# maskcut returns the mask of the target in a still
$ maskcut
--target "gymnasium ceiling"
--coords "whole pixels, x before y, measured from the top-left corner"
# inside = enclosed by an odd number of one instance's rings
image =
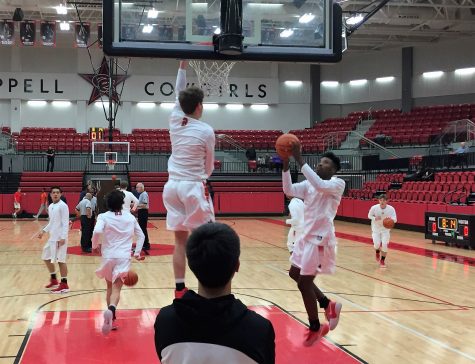
[[[357,30],[349,39],[349,51],[366,51],[432,43],[444,40],[456,39],[475,36],[475,0],[391,0],[375,15]],[[76,12],[73,8],[73,3],[77,4],[83,21],[95,23],[101,22],[101,0],[80,0],[67,2],[68,15],[57,15],[55,8],[62,0],[0,0],[0,19],[11,19],[16,7],[22,8],[26,19],[47,20],[78,20]],[[371,10],[375,4],[368,0],[337,0],[347,15],[357,12],[363,8],[362,12]],[[295,0],[255,0],[259,2],[288,3],[296,2]],[[149,4],[151,1],[139,1],[143,4]],[[314,0],[306,0],[310,3]]]

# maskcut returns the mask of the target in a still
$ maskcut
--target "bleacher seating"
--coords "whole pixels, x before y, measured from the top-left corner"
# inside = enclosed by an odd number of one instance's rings
[[[470,193],[475,193],[475,172],[440,172],[435,174],[435,180],[428,182],[403,182],[400,189],[390,189],[391,182],[402,182],[402,174],[384,174],[378,175],[376,181],[372,182],[366,182],[362,189],[350,190],[348,194],[349,198],[362,199],[372,199],[374,195],[377,191],[386,191],[389,200],[394,201],[401,201],[424,202],[442,204],[454,202],[464,203]]]
[[[320,153],[330,146],[333,148],[338,148],[347,136],[347,132],[355,129],[362,115],[358,114],[352,114],[345,118],[331,118],[316,124],[312,129],[296,130],[291,130],[290,133],[294,134],[298,137],[302,144],[302,149],[304,153]]]
[[[281,181],[256,181],[250,180],[246,181],[210,181],[213,203],[216,214],[269,213],[281,214],[284,210],[284,198]],[[130,172],[130,179],[133,187],[139,182],[144,183],[145,189],[149,195],[151,213],[158,213],[165,214],[165,209],[162,199],[163,188],[168,178],[167,173],[149,172]]]
[[[82,188],[83,172],[23,172],[20,181],[20,187],[22,188],[22,192],[40,192],[44,187],[48,190],[53,186],[60,186],[64,192],[75,192],[80,193]]]
[[[418,107],[414,108],[410,113],[402,113],[398,110],[393,109],[389,110],[379,110],[371,113],[371,117],[377,119],[365,135],[368,139],[374,140],[379,133],[391,138],[391,146],[405,145],[428,144],[437,136],[441,134],[449,122],[462,119],[470,119],[475,118],[475,104],[456,104],[454,105],[442,105]],[[362,139],[361,146],[365,146],[366,142]]]

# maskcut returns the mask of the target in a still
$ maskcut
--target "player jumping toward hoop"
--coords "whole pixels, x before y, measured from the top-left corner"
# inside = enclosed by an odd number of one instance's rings
[[[186,267],[185,246],[189,232],[206,222],[214,222],[214,213],[213,204],[205,183],[214,169],[215,134],[211,126],[199,120],[202,116],[204,95],[202,90],[196,86],[186,87],[186,62],[181,60],[176,81],[176,101],[175,106],[169,118],[169,130],[172,147],[172,152],[168,162],[168,170],[169,178],[164,187],[163,196],[163,201],[167,211],[166,222],[168,230],[175,231],[175,245],[173,257],[173,264],[175,280],[175,298],[181,298],[186,291],[185,282],[185,271]]]
[[[120,294],[123,283],[122,277],[130,270],[130,263],[131,259],[130,255],[134,234],[137,239],[134,255],[135,259],[140,259],[140,254],[144,241],[144,235],[138,223],[133,215],[123,210],[124,199],[125,197],[123,192],[119,190],[113,190],[106,197],[106,203],[109,211],[99,215],[94,230],[92,239],[93,249],[101,252],[102,258],[101,266],[96,271],[97,276],[106,280],[107,287],[106,300],[108,309],[103,313],[104,319],[102,332],[107,335],[113,328],[113,322],[116,318],[116,308],[120,299]]]
[[[396,224],[397,220],[396,211],[391,205],[387,204],[387,198],[385,194],[383,194],[378,197],[379,203],[371,207],[368,214],[368,217],[371,221],[372,237],[374,245],[376,261],[380,263],[380,268],[386,268],[385,258],[386,259],[390,237],[390,229],[384,227],[383,222],[385,218],[391,218]]]
[[[295,244],[291,259],[291,267],[288,274],[297,284],[302,296],[309,320],[309,330],[304,340],[304,346],[310,346],[319,340],[337,326],[342,305],[338,302],[330,301],[315,284],[314,280],[317,274],[331,274],[335,271],[336,249],[337,242],[333,222],[345,188],[345,182],[341,179],[334,176],[340,169],[340,160],[332,153],[324,153],[315,171],[301,158],[301,144],[297,142],[292,145],[292,154],[295,160],[299,165],[306,180],[300,183],[292,184],[291,176],[289,170],[289,159],[283,159],[283,190],[286,195],[301,198],[304,202],[304,227],[302,235]],[[320,324],[318,316],[318,308],[317,301],[324,310],[328,323]]]

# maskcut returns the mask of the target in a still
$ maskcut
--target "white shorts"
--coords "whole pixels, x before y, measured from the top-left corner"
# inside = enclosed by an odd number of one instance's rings
[[[119,278],[123,280],[124,277],[130,269],[131,258],[102,258],[101,265],[96,271],[96,275],[100,278],[103,278],[110,282],[115,282]]]
[[[380,249],[384,252],[387,252],[390,238],[390,230],[385,229],[387,230],[376,231],[372,231],[372,235],[374,246],[375,249],[379,249],[382,244],[382,249]]]
[[[21,209],[21,207],[20,203],[14,202],[14,209]]]
[[[299,239],[295,244],[290,260],[292,265],[300,269],[300,275],[305,275],[314,276],[318,274],[332,274],[335,272],[336,262],[336,244],[332,245],[326,244],[318,245],[311,243],[306,243],[303,239]]]
[[[58,247],[58,242],[56,241],[48,241],[43,248],[42,255],[42,260],[50,260],[52,264],[53,263],[58,262],[62,263],[66,263],[67,253],[67,242],[61,246]]]
[[[215,221],[213,203],[204,182],[192,181],[184,181],[170,180],[164,185],[163,196],[163,200],[167,213],[166,220],[167,230],[178,231],[191,231],[202,225],[202,224]]]

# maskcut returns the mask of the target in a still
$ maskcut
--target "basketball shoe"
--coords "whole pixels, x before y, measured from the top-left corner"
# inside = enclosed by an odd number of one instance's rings
[[[188,290],[189,289],[185,287],[184,289],[180,290],[175,290],[175,299],[181,299],[183,296]]]
[[[380,252],[378,251],[376,251],[375,256],[376,261],[379,263],[380,261]]]
[[[104,320],[102,328],[102,333],[105,335],[109,334],[110,332],[113,328],[113,312],[109,309],[104,311],[103,316]]]
[[[59,283],[57,279],[50,279],[50,283],[44,287],[47,289],[51,289],[56,288],[59,286]]]
[[[342,308],[342,304],[338,302],[332,301],[330,301],[326,309],[325,310],[325,316],[329,324],[329,328],[330,330],[334,330],[338,324],[339,320],[340,313]]]
[[[387,268],[386,263],[385,265],[385,260],[380,260],[380,268]]]
[[[69,292],[69,288],[68,284],[64,282],[60,282],[57,288],[51,290],[50,293],[65,293]]]
[[[317,342],[329,332],[330,328],[328,323],[325,323],[320,325],[320,327],[318,331],[313,331],[309,329],[304,340],[303,345],[307,347],[311,346],[316,342]]]

